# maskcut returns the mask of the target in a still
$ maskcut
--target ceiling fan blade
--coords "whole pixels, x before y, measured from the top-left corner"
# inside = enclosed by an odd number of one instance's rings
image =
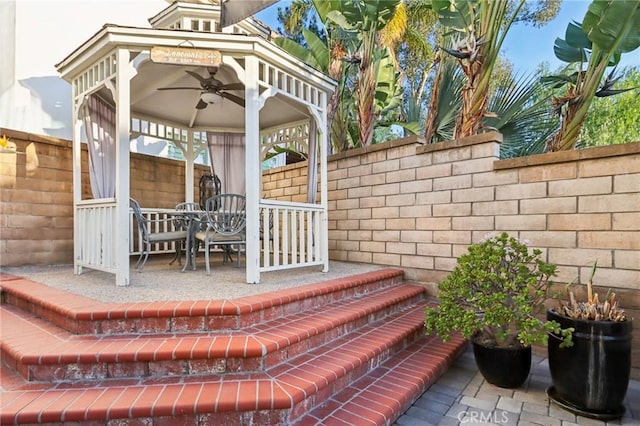
[[[201,99],[200,98],[195,108],[201,110],[199,109],[204,109],[209,105]]]
[[[195,72],[194,71],[186,70],[186,74],[187,73],[197,79],[200,83],[204,83],[206,79]]]
[[[224,84],[222,85],[217,89],[222,90],[243,90],[244,88],[244,84],[242,83],[228,83],[230,84]]]
[[[222,97],[228,99],[244,108],[245,106],[245,101],[244,99],[232,94],[224,92],[219,92],[218,94]]]
[[[190,87],[166,87],[162,88],[157,88],[157,90],[202,90],[202,88]]]

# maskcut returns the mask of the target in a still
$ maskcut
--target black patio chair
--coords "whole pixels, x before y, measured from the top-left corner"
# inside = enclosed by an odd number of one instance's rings
[[[175,242],[176,254],[170,264],[174,263],[177,258],[181,264],[180,260],[182,249],[182,244],[186,243],[188,234],[187,229],[176,229],[175,222],[176,219],[172,217],[151,221],[143,216],[138,202],[131,198],[130,201],[130,208],[132,209],[137,222],[143,245],[142,252],[136,265],[136,269],[141,272],[147,260],[152,248],[152,244],[171,242]],[[161,229],[170,229],[172,230],[153,231],[158,227]],[[163,224],[168,223],[168,225]]]
[[[206,273],[210,276],[210,247],[215,246],[230,247],[237,246],[237,266],[240,267],[240,262],[242,246],[246,246],[246,200],[244,196],[236,194],[221,194],[210,198],[206,202],[204,218],[206,222],[206,228],[195,233],[195,240],[204,242],[205,248]]]

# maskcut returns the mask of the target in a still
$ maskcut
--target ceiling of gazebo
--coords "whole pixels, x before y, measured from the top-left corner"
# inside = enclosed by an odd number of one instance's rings
[[[244,108],[231,100],[223,98],[203,109],[196,109],[202,92],[199,82],[185,71],[194,71],[206,79],[209,75],[207,67],[160,64],[148,61],[139,66],[137,75],[130,81],[131,110],[133,114],[167,121],[187,127],[202,128],[244,129]],[[279,124],[301,120],[308,116],[303,107],[283,96],[277,96],[269,99],[260,113],[260,128],[268,128]],[[221,66],[214,77],[225,84],[241,82],[231,67]],[[245,98],[244,89],[224,91],[241,98]],[[197,90],[157,90],[169,87],[192,87]]]

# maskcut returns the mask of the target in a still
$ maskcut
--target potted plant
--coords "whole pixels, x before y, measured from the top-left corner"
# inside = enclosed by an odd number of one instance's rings
[[[628,386],[631,367],[631,345],[632,321],[618,305],[615,294],[609,291],[602,302],[593,290],[593,279],[597,266],[597,262],[593,265],[587,285],[587,302],[577,302],[573,292],[567,288],[568,300],[561,300],[556,308],[552,308],[547,311],[547,319],[574,330],[571,344],[567,345],[558,339],[551,339],[548,346],[549,364],[553,384],[547,391],[548,396],[556,403],[569,411],[582,416],[604,420],[619,418],[624,414],[623,402]]]
[[[556,273],[556,266],[541,260],[541,250],[529,251],[527,245],[504,232],[499,235],[490,237],[470,246],[468,252],[458,257],[456,267],[438,286],[439,306],[426,308],[425,323],[427,333],[434,332],[446,341],[454,332],[460,332],[464,337],[472,340],[476,362],[480,371],[488,382],[500,387],[512,388],[520,386],[528,377],[531,361],[531,345],[535,343],[546,344],[550,332],[569,339],[570,330],[562,330],[556,321],[544,321],[536,316],[536,312],[544,313],[549,280]]]

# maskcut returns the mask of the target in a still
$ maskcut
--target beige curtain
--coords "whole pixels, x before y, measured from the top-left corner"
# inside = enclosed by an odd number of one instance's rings
[[[245,150],[245,134],[207,132],[208,147],[212,165],[212,171],[221,179],[222,193],[230,193],[246,195]]]
[[[89,95],[82,106],[83,119],[88,142],[89,162],[89,174],[93,197],[97,199],[115,197],[116,159],[115,132],[115,109],[96,95]]]

